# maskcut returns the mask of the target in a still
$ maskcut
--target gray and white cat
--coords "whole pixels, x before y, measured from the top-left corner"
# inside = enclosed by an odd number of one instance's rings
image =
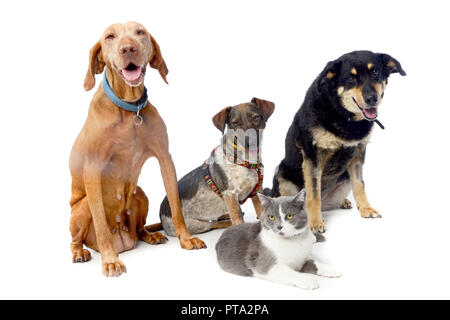
[[[273,198],[258,194],[263,207],[260,221],[255,223],[247,223],[232,227],[224,231],[216,246],[218,263],[224,271],[243,276],[252,276],[275,282],[294,286],[305,289],[315,289],[319,287],[315,275],[333,278],[341,276],[341,274],[328,265],[313,260],[311,254],[314,242],[324,242],[324,237],[319,234],[315,235],[309,228],[307,215],[304,208],[305,198],[304,190],[294,196]]]

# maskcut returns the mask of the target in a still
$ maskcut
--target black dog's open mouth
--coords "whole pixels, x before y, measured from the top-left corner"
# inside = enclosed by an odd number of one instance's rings
[[[378,116],[378,112],[376,107],[365,108],[361,108],[353,96],[352,98],[354,102],[362,112],[366,120],[372,121],[376,120],[377,116]]]

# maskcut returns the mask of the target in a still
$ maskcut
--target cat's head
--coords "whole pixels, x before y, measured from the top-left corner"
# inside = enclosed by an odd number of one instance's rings
[[[258,196],[261,202],[263,209],[260,219],[262,225],[266,230],[270,230],[282,237],[286,237],[286,238],[298,235],[305,231],[308,227],[308,218],[304,207],[305,201],[305,192],[302,190],[294,196],[289,197],[285,196],[276,198],[271,198],[259,193]]]

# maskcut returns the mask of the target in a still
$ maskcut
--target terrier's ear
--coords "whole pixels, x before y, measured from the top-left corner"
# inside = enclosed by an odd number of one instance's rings
[[[254,97],[251,101],[251,102],[256,104],[259,107],[263,114],[266,122],[268,119],[272,114],[274,112],[275,104],[272,102]]]
[[[218,129],[222,132],[223,135],[228,119],[228,116],[232,108],[230,106],[223,109],[212,118],[213,123],[216,127]]]

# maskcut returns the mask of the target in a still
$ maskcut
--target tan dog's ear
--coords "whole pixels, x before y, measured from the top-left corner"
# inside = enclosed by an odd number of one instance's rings
[[[91,48],[89,56],[89,65],[84,82],[84,89],[87,91],[91,90],[94,87],[95,83],[95,74],[99,74],[102,73],[105,66],[105,64],[102,60],[101,53],[101,46],[100,42],[98,42]]]
[[[254,97],[251,101],[251,102],[256,104],[261,110],[265,118],[265,121],[269,120],[268,119],[272,114],[274,112],[275,104],[272,102]]]
[[[213,124],[217,127],[215,128],[219,129],[223,134],[225,129],[228,118],[228,116],[232,108],[233,107],[226,107],[218,113],[212,118]]]
[[[169,72],[166,64],[162,56],[160,48],[158,44],[154,38],[150,35],[153,46],[155,51],[149,63],[151,67],[158,70],[163,80],[168,84],[166,77],[168,73]]]

